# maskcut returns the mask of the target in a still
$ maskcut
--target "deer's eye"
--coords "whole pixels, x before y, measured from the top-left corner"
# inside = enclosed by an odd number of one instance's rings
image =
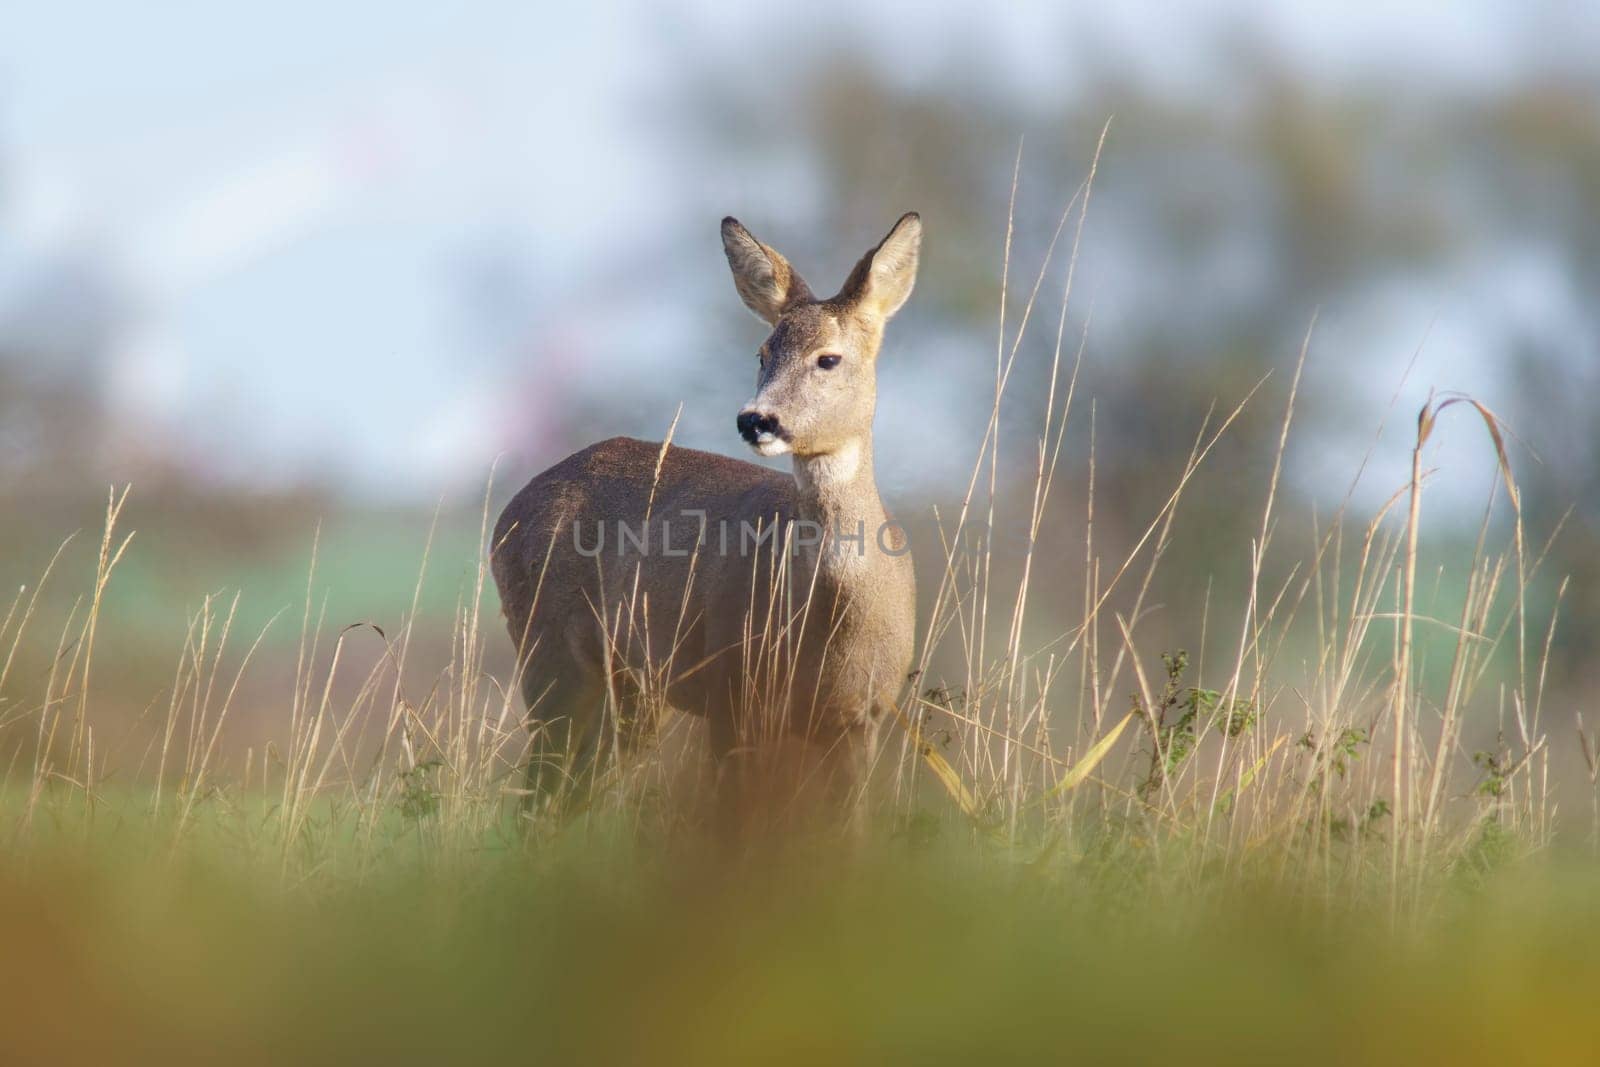
[[[830,370],[836,367],[840,364],[842,357],[836,354],[824,354],[817,357],[817,366],[822,369],[826,370]]]

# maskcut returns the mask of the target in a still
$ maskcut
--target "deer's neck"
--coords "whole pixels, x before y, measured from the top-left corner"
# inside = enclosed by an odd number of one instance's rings
[[[799,518],[813,524],[833,551],[824,555],[824,569],[842,576],[857,570],[859,564],[869,562],[878,555],[878,540],[886,515],[875,482],[871,444],[869,440],[859,440],[826,455],[794,458],[794,475],[799,491]]]

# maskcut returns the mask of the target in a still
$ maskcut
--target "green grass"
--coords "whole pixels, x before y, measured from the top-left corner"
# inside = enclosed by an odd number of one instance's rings
[[[469,847],[442,850],[430,819],[387,818],[370,852],[353,848],[334,811],[320,809],[290,879],[262,822],[267,805],[216,804],[181,837],[147,816],[147,798],[130,797],[87,815],[52,817],[1,872],[0,1062],[407,1062],[828,1063],[1037,1061],[1107,1063],[1578,1063],[1593,1053],[1594,991],[1600,987],[1600,884],[1592,864],[1514,856],[1431,883],[1425,918],[1396,925],[1382,899],[1275,877],[1269,860],[1193,882],[1181,845],[1083,839],[1039,857],[976,842],[951,823],[932,841],[883,831],[854,856],[817,839],[731,860],[689,843],[664,850],[597,816],[542,839],[496,824]]]

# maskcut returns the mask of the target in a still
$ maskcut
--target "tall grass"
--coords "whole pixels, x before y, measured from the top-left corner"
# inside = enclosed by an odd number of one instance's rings
[[[1096,454],[1065,455],[1089,328],[1070,344],[1068,310],[1095,171],[1067,205],[1013,324],[1009,222],[991,411],[958,511],[933,517],[940,544],[918,553],[926,585],[918,666],[865,804],[886,834],[970,842],[980,853],[1045,865],[1155,848],[1174,884],[1213,885],[1217,872],[1264,874],[1327,898],[1350,892],[1386,899],[1393,915],[1415,914],[1451,873],[1481,862],[1488,851],[1543,849],[1557,831],[1543,687],[1556,618],[1530,618],[1529,593],[1543,556],[1527,549],[1507,433],[1487,405],[1453,393],[1429,401],[1417,418],[1411,476],[1374,515],[1353,515],[1353,490],[1297,544],[1283,530],[1281,481],[1314,334],[1309,328],[1282,396],[1281,431],[1248,546],[1248,582],[1236,617],[1215,617],[1213,603],[1180,605],[1198,639],[1194,657],[1145,638],[1150,594],[1170,547],[1182,536],[1181,506],[1217,446],[1248,405],[1268,403],[1270,375],[1203,418],[1165,501],[1126,545],[1096,528]],[[490,643],[502,642],[482,557],[461,593],[447,656],[418,664],[416,603],[396,631],[326,618],[313,555],[299,606],[296,669],[273,709],[278,738],[240,753],[224,737],[262,635],[235,632],[239,594],[206,597],[191,616],[167,686],[128,743],[113,752],[96,729],[94,695],[115,682],[96,675],[94,649],[117,637],[99,627],[103,597],[132,538],[118,529],[127,489],[110,495],[89,589],[47,633],[37,610],[42,585],[66,580],[53,559],[33,588],[20,591],[0,622],[0,740],[6,760],[0,783],[13,850],[42,832],[40,813],[111,809],[146,826],[178,854],[202,827],[235,820],[251,850],[271,856],[286,883],[312,878],[330,862],[371,873],[404,837],[443,861],[460,861],[485,845],[532,850],[574,833],[693,837],[705,781],[687,721],[660,708],[661,677],[640,681],[660,734],[638,754],[613,746],[585,814],[572,821],[520,807],[527,739],[515,676],[491,670]],[[1465,574],[1434,573],[1435,603],[1448,582],[1461,604],[1454,619],[1430,616],[1423,607],[1425,449],[1450,411],[1471,412],[1493,440],[1500,483],[1490,497]],[[1043,418],[1026,451],[1002,454],[1001,419],[1014,373],[1044,313],[1045,282],[1060,274]],[[1040,587],[1034,564],[1048,544],[1082,546],[1082,613],[1065,629],[1044,634],[1033,620],[1041,598],[1059,612],[1063,591]],[[43,640],[53,646],[48,675],[36,683],[11,673],[20,647]],[[1418,633],[1448,636],[1448,670],[1418,670]],[[1076,465],[1087,492],[1064,508],[1052,494],[1064,464]],[[1025,545],[1016,559],[997,559],[999,534],[1018,515]],[[635,638],[621,608],[606,620],[618,647]],[[1474,752],[1463,739],[1489,725],[1498,741]],[[487,545],[493,487],[483,500],[481,544]],[[1592,790],[1596,764],[1579,720]],[[1020,484],[1000,473],[1021,465],[1032,471]],[[751,663],[751,683],[781,666]],[[1226,656],[1205,658],[1218,633]],[[431,561],[424,551],[417,595]]]

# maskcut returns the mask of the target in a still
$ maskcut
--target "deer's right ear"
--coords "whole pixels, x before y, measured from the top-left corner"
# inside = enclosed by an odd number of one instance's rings
[[[758,241],[734,218],[728,217],[722,221],[721,230],[723,244],[739,295],[750,310],[767,322],[775,325],[785,310],[798,303],[813,299],[810,289],[780,253]]]

